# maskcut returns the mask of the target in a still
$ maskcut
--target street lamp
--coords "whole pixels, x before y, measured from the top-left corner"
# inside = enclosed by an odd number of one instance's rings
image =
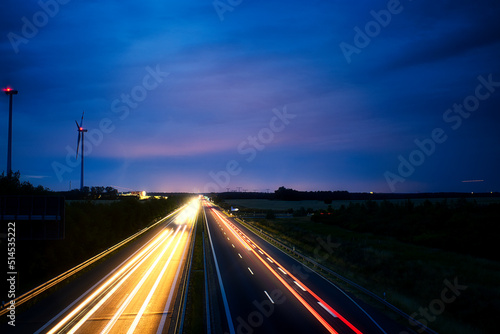
[[[9,101],[9,118],[8,139],[8,144],[7,163],[7,176],[10,177],[12,172],[11,165],[12,143],[12,107],[13,95],[19,94],[18,93],[18,91],[8,87],[9,88],[4,88],[3,90],[6,94],[10,96]]]

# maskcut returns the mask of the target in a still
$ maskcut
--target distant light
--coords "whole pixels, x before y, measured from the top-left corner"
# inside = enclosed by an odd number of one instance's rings
[[[371,190],[370,194],[374,194],[373,190],[372,192]]]
[[[83,128],[81,127],[78,129],[81,131],[83,131]]]

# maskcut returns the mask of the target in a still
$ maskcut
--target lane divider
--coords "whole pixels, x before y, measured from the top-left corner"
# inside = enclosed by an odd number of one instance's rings
[[[213,245],[210,229],[208,225],[209,225],[207,220],[205,219],[208,233],[209,240],[212,251],[212,253],[214,260],[216,271],[223,300],[224,310],[225,308],[226,317],[230,333],[231,334],[235,334],[235,331],[234,326],[230,312],[228,303],[223,283],[219,268],[217,259]],[[206,215],[204,208],[203,207],[203,210],[206,219]]]

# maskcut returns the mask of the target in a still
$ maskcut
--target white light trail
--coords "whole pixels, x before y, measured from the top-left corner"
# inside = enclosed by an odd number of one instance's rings
[[[48,330],[48,334],[52,334],[55,333],[79,312],[93,300],[110,285],[117,280],[133,265],[142,258],[136,267],[135,267],[126,275],[131,275],[131,273],[135,271],[139,265],[145,261],[153,253],[149,250],[158,248],[162,242],[171,235],[173,231],[169,230],[170,233],[165,237],[166,231],[163,232],[147,247],[126,264],[115,274],[110,278],[80,304],[49,331]]]
[[[175,253],[181,240],[182,233],[183,235],[187,226],[185,224],[184,227],[170,255],[167,261],[162,269],[148,295],[138,313],[127,333],[128,334],[132,334],[137,326],[142,316],[152,297],[154,293],[165,273],[167,268],[171,261],[173,256]],[[173,285],[170,289],[174,289]]]

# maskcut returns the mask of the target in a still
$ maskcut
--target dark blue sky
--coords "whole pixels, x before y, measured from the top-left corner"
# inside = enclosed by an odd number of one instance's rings
[[[500,191],[500,5],[499,1],[358,1],[347,4],[343,1],[214,1],[74,1],[62,0],[20,1],[3,0],[0,13],[0,85],[20,90],[14,101],[13,170],[20,170],[23,179],[59,191],[79,187],[80,164],[74,159],[77,139],[75,122],[85,110],[85,184],[153,191],[223,191],[237,188],[260,191],[284,186],[302,190],[334,190],[391,192],[456,191]],[[6,170],[8,97],[0,98],[0,171]]]

